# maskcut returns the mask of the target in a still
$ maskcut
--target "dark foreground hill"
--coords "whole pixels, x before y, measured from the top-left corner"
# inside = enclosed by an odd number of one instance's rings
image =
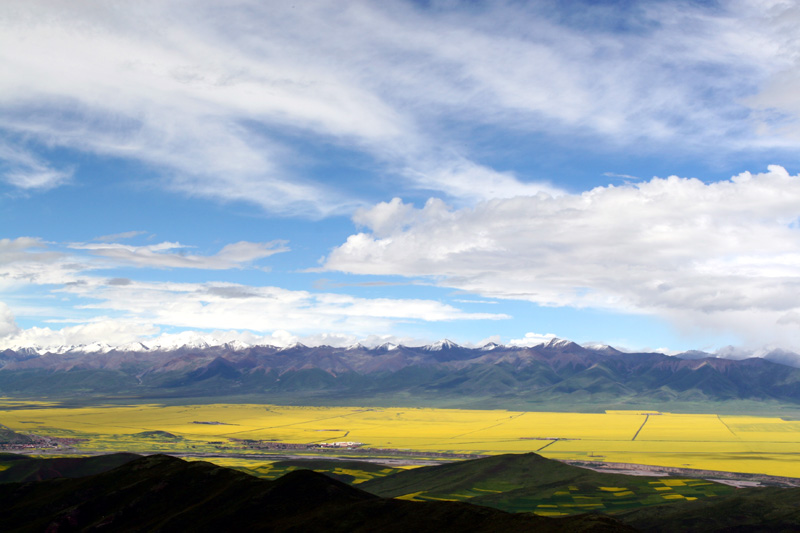
[[[115,453],[88,457],[79,457],[40,458],[9,454],[0,454],[0,463],[8,463],[8,468],[0,471],[0,483],[39,481],[58,478],[75,478],[102,473],[141,457],[131,453]]]
[[[85,352],[77,349],[62,353],[0,352],[0,395],[66,397],[94,395],[152,398],[256,395],[264,399],[290,403],[300,397],[307,402],[377,402],[438,404],[518,408],[524,406],[590,405],[615,403],[642,406],[679,402],[764,401],[800,404],[800,369],[757,358],[736,361],[692,354],[690,359],[654,353],[625,353],[609,348],[587,348],[568,341],[555,340],[547,344],[526,348],[495,345],[473,349],[446,343],[422,347],[386,346],[369,349],[362,346],[346,348],[296,346],[282,349],[268,346],[240,347],[235,346],[191,347],[170,350]],[[492,399],[476,403],[477,398]]]
[[[73,479],[54,479],[36,482],[0,484],[0,530],[5,532],[72,531],[100,531],[223,532],[227,531],[382,532],[493,532],[502,531],[529,532],[583,531],[604,532],[635,530],[608,517],[585,515],[555,519],[526,514],[514,514],[459,502],[418,502],[384,499],[308,470],[295,471],[275,481],[268,481],[204,462],[189,462],[165,456],[149,456],[132,461],[104,473]]]
[[[532,454],[500,456],[408,471],[353,487],[309,470],[296,470],[272,482],[205,462],[188,462],[165,456],[136,457],[129,454],[117,454],[99,462],[96,458],[76,458],[70,466],[71,475],[108,468],[105,472],[75,478],[0,484],[0,531],[36,532],[41,531],[224,531],[397,532],[501,531],[582,532],[643,531],[652,532],[777,532],[800,531],[800,489],[757,488],[736,490],[713,483],[685,488],[685,494],[694,493],[698,500],[679,499],[631,510],[612,508],[594,510],[613,515],[583,514],[562,518],[550,518],[524,513],[511,514],[496,509],[455,501],[407,501],[386,499],[360,489],[365,487],[384,495],[414,490],[417,497],[435,494],[473,501],[489,493],[495,502],[484,500],[483,505],[494,505],[506,498],[508,504],[523,496],[536,498],[545,493],[573,494],[576,502],[592,500],[591,491],[605,488],[610,502],[626,487],[640,497],[637,487],[652,483],[651,478],[602,474],[556,463]],[[3,463],[28,463],[31,472],[37,464],[43,472],[55,472],[59,459],[4,458]],[[682,480],[670,479],[660,487],[679,487]],[[128,461],[112,470],[114,462]]]
[[[739,490],[730,495],[710,500],[690,502],[674,505],[642,509],[618,515],[619,519],[641,530],[656,533],[671,533],[675,532],[698,533],[737,532],[784,533],[800,531],[800,489],[753,488]]]

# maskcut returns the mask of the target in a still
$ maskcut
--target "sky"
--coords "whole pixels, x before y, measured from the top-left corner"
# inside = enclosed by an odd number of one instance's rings
[[[491,342],[529,346],[557,337],[633,350],[800,350],[800,22],[800,5],[793,1],[355,1],[5,0],[0,7],[0,349],[101,343],[167,345],[197,339],[280,345],[423,344],[446,338],[469,347]]]

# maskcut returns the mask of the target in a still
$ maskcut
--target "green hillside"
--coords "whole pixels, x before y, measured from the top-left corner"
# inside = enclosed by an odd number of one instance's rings
[[[512,512],[531,511],[547,515],[575,514],[590,511],[608,513],[681,501],[711,498],[732,493],[735,489],[728,486],[703,480],[634,476],[600,473],[530,454],[511,454],[409,470],[368,481],[358,487],[384,497],[398,497],[424,501],[455,500],[488,506]]]
[[[340,481],[351,484],[359,484],[369,480],[400,472],[403,469],[391,468],[380,464],[364,461],[350,460],[304,459],[302,460],[287,460],[270,463],[262,467],[241,469],[241,470],[266,479],[276,479],[292,471],[304,469],[322,473]]]

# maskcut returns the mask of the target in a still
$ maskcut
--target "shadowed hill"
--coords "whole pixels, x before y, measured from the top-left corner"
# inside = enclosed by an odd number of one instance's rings
[[[110,470],[133,460],[141,458],[141,456],[129,453],[117,453],[81,458],[38,458],[23,456],[18,456],[6,470],[0,471],[0,483],[38,481],[56,478],[76,478],[96,474]],[[0,459],[4,462],[4,458]]]
[[[621,520],[643,531],[658,533],[671,533],[677,531],[692,533],[741,532],[760,532],[767,533],[800,531],[800,489],[755,488],[737,491],[733,494],[712,500],[689,502],[630,511],[616,516]]]
[[[602,473],[565,464],[530,453],[526,454],[510,454],[409,470],[364,482],[358,487],[383,497],[395,497],[411,495],[416,499],[454,499],[510,511],[547,510],[570,513],[592,511],[611,512],[666,503],[663,495],[668,494],[670,498],[707,498],[731,493],[735,490],[725,485],[697,480],[664,485],[663,478],[631,476]]]
[[[456,502],[414,502],[383,499],[312,471],[295,471],[275,481],[262,480],[243,473],[202,462],[189,462],[165,456],[151,456],[135,460],[102,474],[73,479],[57,479],[20,484],[10,483],[0,485],[0,531],[131,531],[196,532],[245,531],[363,532],[372,531],[397,532],[444,532],[448,531],[487,532],[505,531],[528,532],[585,531],[635,531],[608,517],[583,515],[561,519],[548,518],[527,514],[511,514],[493,509]]]

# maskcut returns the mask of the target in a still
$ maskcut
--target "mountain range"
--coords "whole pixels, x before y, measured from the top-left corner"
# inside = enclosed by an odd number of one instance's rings
[[[597,402],[644,405],[657,403],[744,400],[800,404],[800,369],[758,357],[739,360],[720,358],[697,352],[671,356],[658,353],[626,353],[607,346],[582,346],[567,340],[555,339],[531,348],[491,344],[478,348],[467,348],[448,341],[417,347],[388,344],[370,348],[359,345],[343,348],[295,344],[285,348],[237,344],[186,346],[171,349],[149,348],[142,345],[113,348],[79,347],[42,353],[32,350],[6,350],[0,353],[0,394],[30,396],[55,396],[96,395],[153,398],[246,395],[289,400],[301,393],[307,402],[311,397],[318,401],[396,400],[422,401],[432,404],[443,401],[467,406],[475,399],[494,407],[519,407],[525,404],[593,404]]]

